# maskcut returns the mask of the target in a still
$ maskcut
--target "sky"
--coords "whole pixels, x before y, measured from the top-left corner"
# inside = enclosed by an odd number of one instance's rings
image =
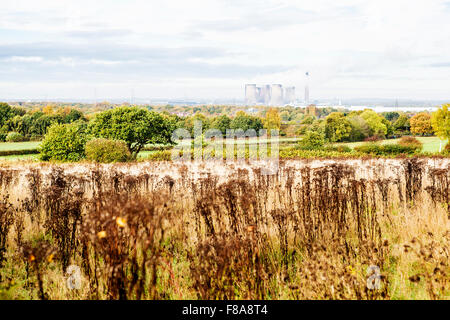
[[[301,1],[289,0],[193,0],[186,1],[160,0],[78,0],[2,1],[0,8],[0,99],[69,99],[73,98],[94,99],[117,99],[126,97],[184,99],[243,99],[245,83],[266,84],[278,83],[287,86],[297,86],[296,97],[303,100],[306,71],[310,73],[310,99],[328,99],[373,98],[450,100],[450,0],[383,0],[371,1],[349,0],[330,1],[318,0]]]

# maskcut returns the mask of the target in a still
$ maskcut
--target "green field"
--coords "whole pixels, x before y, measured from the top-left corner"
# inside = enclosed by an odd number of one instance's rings
[[[423,143],[423,152],[439,152],[440,139],[437,137],[416,137],[419,141]],[[360,145],[364,144],[366,142],[352,142],[350,143],[337,143],[334,145],[345,145],[350,147],[353,148]],[[388,139],[380,141],[383,144],[396,144],[401,139]],[[443,141],[442,144],[442,148],[444,148],[447,142],[448,141]]]
[[[14,150],[18,150],[35,149],[39,146],[40,142],[41,141],[31,141],[27,142],[1,142],[0,145],[0,151]]]
[[[0,151],[9,151],[7,150],[15,151],[21,150],[34,149],[38,147],[41,141],[32,141],[30,142],[15,142],[17,143],[6,142],[0,143]],[[423,152],[439,152],[440,139],[436,137],[417,137],[417,139],[423,143]],[[38,161],[38,154],[31,154],[29,155],[16,155],[0,156],[0,161],[14,161],[23,160]],[[287,137],[280,137],[278,141],[282,144],[295,144],[299,138],[295,137],[285,138]],[[346,145],[352,148],[360,145],[366,142],[353,142],[351,143],[337,143],[334,145]],[[141,151],[138,156],[138,158],[145,158],[157,151]],[[384,144],[391,143],[397,143],[400,139],[391,139],[380,141]],[[442,141],[442,148],[446,145],[447,141]],[[238,140],[237,144],[238,143],[244,143],[244,140]]]
[[[0,156],[0,161],[19,161],[23,160],[32,161],[38,161],[39,154],[29,154],[27,155],[14,155],[4,156]]]

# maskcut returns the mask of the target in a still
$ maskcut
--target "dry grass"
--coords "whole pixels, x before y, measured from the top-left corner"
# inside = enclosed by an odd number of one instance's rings
[[[131,165],[93,166],[77,167],[68,165],[0,167],[0,183],[2,198],[0,209],[0,249],[2,253],[0,273],[0,299],[13,299],[448,299],[450,291],[449,274],[449,190],[450,172],[446,160],[413,159],[376,160],[358,165],[351,161],[305,162],[282,163],[277,175],[266,176],[261,173],[261,167],[236,164],[226,167],[202,163],[193,167],[163,163],[137,169]],[[66,269],[70,265],[80,266],[82,285],[80,290],[68,290]],[[366,281],[375,277],[367,271],[369,265],[380,268],[379,289],[370,289]]]

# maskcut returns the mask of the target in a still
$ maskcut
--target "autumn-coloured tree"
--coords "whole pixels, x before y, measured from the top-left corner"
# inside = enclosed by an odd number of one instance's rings
[[[433,130],[431,122],[431,117],[428,113],[422,112],[417,114],[410,119],[410,126],[411,124],[410,130],[412,134],[421,134],[419,135],[432,134]]]
[[[305,110],[305,114],[308,115],[317,116],[317,108],[313,103],[312,105],[308,105]]]
[[[443,151],[442,150],[442,140],[450,139],[450,109],[449,111],[450,104],[445,104],[432,114],[432,120],[431,118],[432,126],[436,135],[441,139],[440,144],[439,152]],[[450,144],[448,142],[446,149]]]
[[[275,108],[270,108],[267,112],[265,117],[264,120],[264,128],[268,130],[269,131],[273,129],[279,130],[281,126],[281,119],[278,110]]]
[[[50,105],[46,105],[42,110],[42,112],[46,114],[47,115],[52,115],[54,111],[53,112],[53,107]]]
[[[435,112],[432,114],[432,118],[431,120],[434,131],[437,136],[442,139],[450,139],[450,109],[449,111],[450,104],[445,104]]]

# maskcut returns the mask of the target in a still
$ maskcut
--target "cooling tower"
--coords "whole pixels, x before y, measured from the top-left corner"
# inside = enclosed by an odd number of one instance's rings
[[[256,104],[257,100],[257,95],[256,84],[246,84],[245,87],[245,100],[247,105],[252,105]]]
[[[283,89],[281,84],[273,84],[271,87],[271,96],[270,105],[275,106],[282,106],[283,104]]]
[[[261,89],[260,98],[261,96],[261,102],[266,105],[269,105],[271,100],[271,89],[270,85],[264,85]]]
[[[286,87],[285,90],[284,100],[285,104],[288,104],[293,105],[295,102],[295,87]]]
[[[260,103],[262,99],[261,94],[262,88],[260,87],[256,87],[256,102]]]

